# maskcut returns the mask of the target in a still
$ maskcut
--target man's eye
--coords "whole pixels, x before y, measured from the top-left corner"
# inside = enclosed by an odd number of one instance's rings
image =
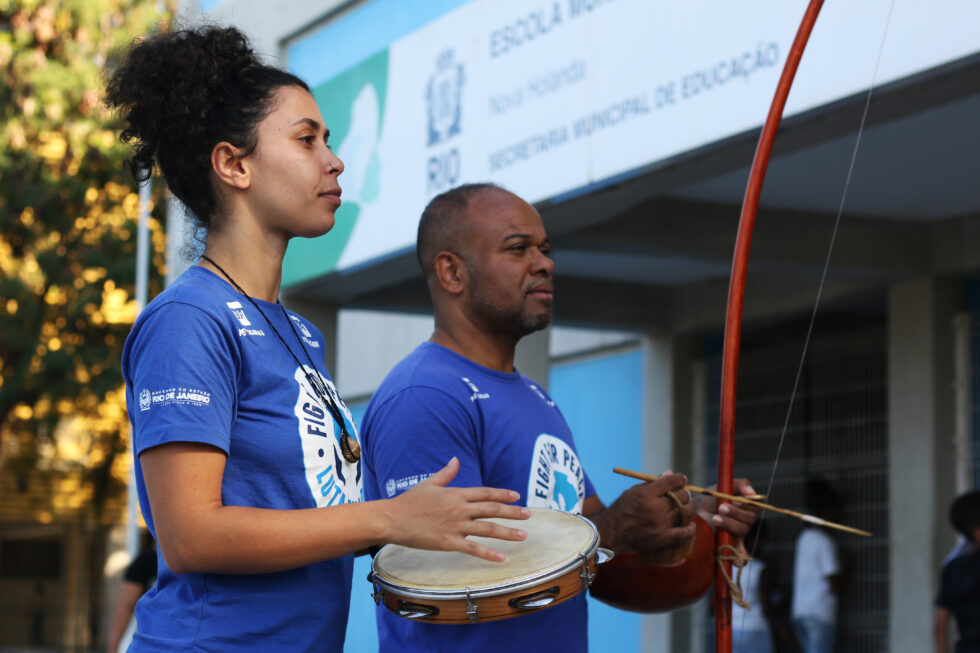
[[[312,145],[315,139],[315,137],[311,135],[309,136],[304,136],[299,138],[300,141],[308,145]]]

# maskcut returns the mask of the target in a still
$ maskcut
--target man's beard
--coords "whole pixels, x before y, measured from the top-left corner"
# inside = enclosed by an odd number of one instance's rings
[[[550,307],[535,315],[528,314],[526,310],[527,302],[527,296],[523,295],[524,299],[519,310],[505,309],[484,296],[480,289],[479,276],[473,268],[468,265],[469,275],[472,281],[468,291],[478,303],[492,311],[494,316],[501,322],[511,327],[508,331],[522,337],[534,332],[549,327],[551,320],[551,311]]]

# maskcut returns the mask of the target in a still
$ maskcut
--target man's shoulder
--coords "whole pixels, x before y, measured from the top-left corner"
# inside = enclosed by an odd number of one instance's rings
[[[426,342],[421,344],[392,368],[381,383],[372,398],[372,403],[384,402],[396,395],[408,392],[440,392],[452,397],[465,395],[467,374],[464,366],[453,356],[448,355],[444,348]]]
[[[974,576],[980,575],[980,549],[974,549],[974,550],[966,552],[954,558],[947,563],[944,568],[944,573],[954,577],[968,574]]]

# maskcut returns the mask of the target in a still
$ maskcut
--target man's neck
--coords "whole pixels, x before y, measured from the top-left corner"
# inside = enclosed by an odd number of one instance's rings
[[[478,330],[440,325],[437,321],[435,330],[430,338],[430,342],[440,345],[482,366],[499,372],[514,373],[514,360],[517,341],[511,337],[495,336]]]

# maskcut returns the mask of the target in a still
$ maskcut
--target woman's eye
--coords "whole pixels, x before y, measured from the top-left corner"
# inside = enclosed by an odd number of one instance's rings
[[[304,136],[299,138],[300,141],[308,145],[312,145],[315,139],[315,137],[311,135],[309,136]]]

